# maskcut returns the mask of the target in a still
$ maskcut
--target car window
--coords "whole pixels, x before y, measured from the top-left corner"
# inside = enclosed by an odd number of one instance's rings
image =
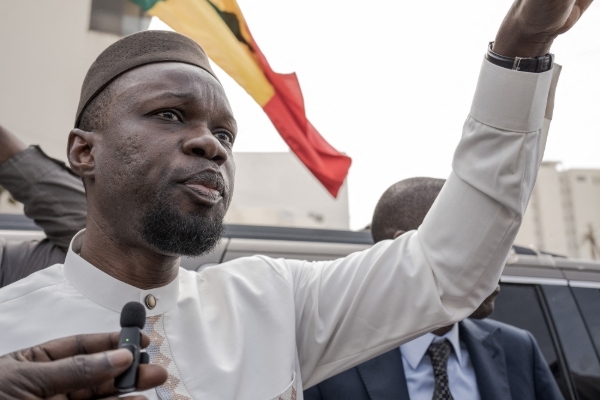
[[[501,290],[496,300],[494,311],[490,318],[527,330],[533,334],[548,364],[554,364],[557,360],[556,348],[554,347],[547,323],[542,310],[536,291],[535,286],[531,285],[505,284],[501,284]]]
[[[577,393],[580,400],[600,399],[600,363],[586,326],[570,288],[566,286],[555,286],[543,285],[542,289],[552,316],[571,375]]]
[[[540,299],[539,289],[532,285],[516,284],[501,284],[501,290],[496,300],[494,311],[490,317],[491,318],[531,332],[535,338],[541,351],[553,374],[561,391],[566,399],[571,399],[570,383],[565,379],[566,373],[564,362],[559,362],[557,351],[550,330],[549,324],[545,316]]]
[[[571,288],[580,311],[583,316],[585,324],[591,337],[596,350],[596,354],[600,357],[600,289],[582,288]]]

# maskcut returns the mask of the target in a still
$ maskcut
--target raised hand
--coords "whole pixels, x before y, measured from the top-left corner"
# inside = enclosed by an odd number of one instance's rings
[[[494,45],[494,51],[499,54],[510,57],[529,57],[542,56],[548,53],[554,39],[559,35],[566,32],[574,26],[584,12],[591,4],[593,0],[515,0],[499,29]]]
[[[117,350],[119,333],[107,334],[81,335],[56,340],[0,357],[0,399],[43,399],[50,398],[54,400],[63,399],[95,399],[119,395],[113,384],[114,378],[127,369],[132,361],[132,354],[126,349]],[[138,390],[142,391],[158,386],[167,380],[167,371],[158,365],[139,365]],[[143,335],[142,347],[148,346],[150,342],[147,336]],[[145,397],[127,397],[127,399],[142,399]]]
[[[16,154],[26,149],[27,147],[21,140],[2,126],[0,124],[0,164],[7,160]]]

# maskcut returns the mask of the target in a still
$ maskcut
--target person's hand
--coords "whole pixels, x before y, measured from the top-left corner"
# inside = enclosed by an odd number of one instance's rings
[[[0,125],[0,164],[12,157],[14,155],[26,149],[27,147],[21,140],[9,131]]]
[[[494,44],[493,51],[501,55],[509,57],[529,57],[542,56],[548,53],[553,41],[556,37],[572,28],[584,12],[591,4],[593,0],[515,0],[504,20],[499,30]]]
[[[125,349],[116,350],[118,345],[119,333],[74,336],[48,342],[31,348],[22,350],[0,357],[0,399],[81,399],[102,398],[119,395],[114,386],[114,378],[126,370],[132,362],[132,353]],[[167,371],[158,365],[139,365],[137,390],[142,391],[158,386],[167,380]],[[142,347],[148,346],[151,340],[143,334]],[[145,397],[137,396],[126,399],[143,399]]]

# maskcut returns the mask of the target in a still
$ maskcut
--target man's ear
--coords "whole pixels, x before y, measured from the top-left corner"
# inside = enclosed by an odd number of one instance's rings
[[[393,237],[393,239],[396,239],[397,238],[406,232],[407,231],[401,230],[397,230],[399,231],[396,231]]]
[[[70,132],[68,140],[67,155],[71,169],[79,176],[83,179],[88,178],[93,178],[95,173],[94,145],[96,137],[92,132],[88,132],[77,128],[75,128]]]

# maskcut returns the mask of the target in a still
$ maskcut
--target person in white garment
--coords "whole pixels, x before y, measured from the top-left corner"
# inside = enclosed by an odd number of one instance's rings
[[[427,332],[458,322],[471,314],[494,289],[532,192],[545,141],[542,131],[553,74],[553,57],[548,54],[554,37],[572,27],[591,0],[518,0],[509,12],[483,62],[473,104],[454,157],[452,174],[420,228],[339,260],[324,262],[276,259],[260,256],[239,259],[196,273],[178,268],[179,255],[197,255],[211,249],[221,237],[223,218],[232,197],[235,166],[231,152],[238,130],[226,97],[201,48],[190,39],[172,32],[148,31],[125,37],[105,50],[92,65],[84,81],[75,126],[68,139],[68,157],[72,170],[84,180],[88,207],[87,227],[73,238],[65,262],[36,273],[0,290],[0,355],[69,335],[118,331],[119,313],[126,302],[139,301],[147,307],[146,331],[151,341],[148,351],[152,363],[167,368],[168,382],[143,394],[151,399],[302,399],[302,390]]]

